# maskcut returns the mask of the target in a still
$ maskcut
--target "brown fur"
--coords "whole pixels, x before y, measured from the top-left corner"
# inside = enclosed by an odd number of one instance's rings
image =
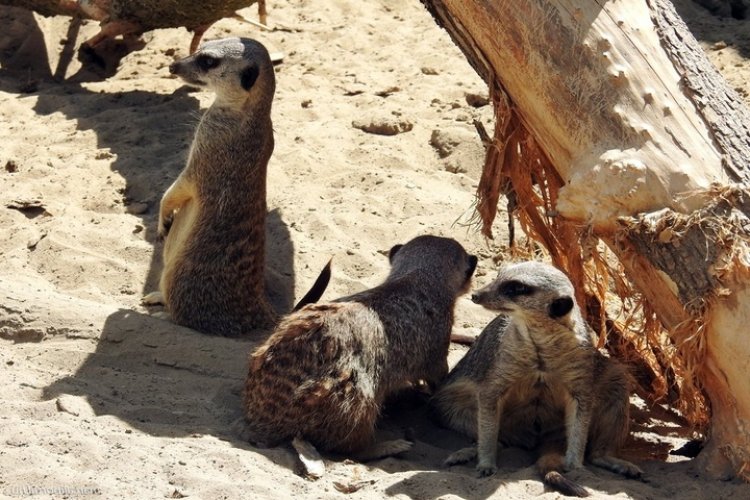
[[[273,446],[297,437],[307,440],[321,449],[351,455],[363,452],[373,444],[374,431],[382,403],[386,397],[410,383],[422,380],[435,384],[447,374],[447,353],[456,297],[465,292],[476,264],[476,257],[468,255],[458,243],[452,240],[430,236],[422,236],[391,250],[391,271],[384,283],[372,289],[328,303],[308,305],[285,318],[267,341],[252,354],[245,389],[244,408],[251,440],[257,444]]]
[[[504,313],[489,324],[434,397],[433,403],[439,417],[445,425],[477,438],[478,471],[482,475],[494,474],[497,441],[530,449],[540,447],[541,452],[537,467],[547,484],[567,494],[583,496],[585,490],[564,477],[560,471],[581,466],[585,457],[591,463],[634,478],[642,473],[637,466],[613,457],[628,435],[630,378],[622,365],[602,355],[593,347],[589,331],[574,301],[573,287],[564,275],[552,267],[538,263],[510,265],[499,272],[498,279],[472,296],[475,302]],[[464,452],[459,458],[449,459],[449,463],[459,463],[473,456]]]
[[[274,69],[265,48],[260,43],[247,39],[228,39],[208,42],[196,53],[171,65],[169,70],[191,84],[210,88],[216,92],[216,100],[203,116],[196,131],[186,167],[162,198],[159,215],[159,234],[166,238],[163,254],[164,267],[160,282],[160,294],[152,294],[143,299],[147,303],[164,302],[174,322],[211,334],[234,336],[272,327],[278,320],[266,297],[264,287],[266,200],[266,181],[267,165],[274,147],[271,107],[275,86]]]

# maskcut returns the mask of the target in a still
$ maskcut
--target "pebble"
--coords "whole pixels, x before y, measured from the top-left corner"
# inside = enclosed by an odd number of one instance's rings
[[[352,126],[365,132],[373,134],[391,136],[410,131],[412,130],[414,125],[412,121],[402,117],[388,116],[374,117],[353,121]]]
[[[149,208],[148,203],[141,202],[132,203],[126,206],[126,211],[127,213],[135,215],[139,215],[148,212]]]

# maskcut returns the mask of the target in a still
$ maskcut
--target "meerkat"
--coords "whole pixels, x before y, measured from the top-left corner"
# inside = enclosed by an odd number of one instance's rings
[[[158,234],[165,239],[163,251],[163,270],[158,291],[143,297],[146,304],[165,303],[169,316],[177,323],[207,333],[228,336],[237,336],[261,329],[271,329],[278,319],[266,297],[264,287],[266,195],[267,164],[274,148],[271,109],[275,88],[274,68],[265,47],[257,41],[244,38],[230,38],[204,43],[196,53],[170,64],[169,71],[191,85],[212,90],[217,96],[198,124],[185,168],[164,194],[159,209]]]
[[[541,449],[537,467],[545,483],[568,495],[587,496],[587,490],[563,476],[561,472],[581,467],[585,457],[589,463],[631,477],[639,477],[643,472],[635,465],[614,456],[628,435],[631,379],[623,366],[602,354],[593,346],[591,332],[576,304],[573,285],[561,271],[549,265],[537,262],[523,262],[503,267],[494,281],[471,296],[474,302],[502,314],[488,324],[464,358],[455,367],[433,397],[432,404],[442,424],[477,439],[477,446],[454,453],[445,462],[450,465],[478,459],[477,470],[481,477],[495,474],[498,439],[505,445]]]
[[[276,446],[287,441],[303,439],[322,451],[336,452],[362,460],[373,459],[406,451],[413,444],[405,439],[374,444],[375,424],[385,398],[412,383],[436,384],[448,374],[447,358],[455,302],[469,287],[478,258],[467,253],[459,243],[451,239],[426,235],[418,237],[403,245],[394,245],[389,254],[391,270],[384,282],[377,287],[329,302],[308,305],[286,317],[264,344],[251,354],[244,393],[245,437],[258,446]]]

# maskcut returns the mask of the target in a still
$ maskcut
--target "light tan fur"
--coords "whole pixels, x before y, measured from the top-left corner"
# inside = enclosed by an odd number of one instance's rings
[[[472,300],[486,307],[504,313],[488,325],[467,354],[454,369],[433,399],[433,405],[444,424],[477,439],[476,454],[463,449],[446,460],[450,465],[478,458],[477,470],[481,476],[495,473],[498,440],[509,445],[541,449],[537,466],[546,483],[567,494],[583,496],[586,490],[567,479],[559,472],[582,466],[585,458],[591,463],[635,478],[642,473],[637,466],[613,456],[628,434],[630,379],[622,365],[602,355],[593,347],[590,332],[575,303],[573,286],[563,273],[546,264],[528,262],[506,266],[501,270],[496,280],[473,295]]]

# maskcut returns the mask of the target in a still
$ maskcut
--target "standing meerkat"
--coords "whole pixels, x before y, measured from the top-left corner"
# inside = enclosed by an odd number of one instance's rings
[[[642,473],[638,466],[614,456],[628,435],[631,380],[622,364],[604,356],[593,346],[590,330],[575,302],[573,285],[563,273],[550,265],[537,262],[524,262],[503,267],[494,281],[474,294],[471,300],[485,307],[502,313],[486,327],[470,350],[451,372],[445,383],[434,396],[432,404],[443,424],[477,439],[477,446],[454,453],[445,462],[450,465],[478,458],[477,470],[481,476],[495,474],[498,439],[506,445],[541,449],[537,467],[546,484],[568,495],[587,496],[586,490],[563,476],[560,471],[581,467],[585,458],[592,464],[631,477],[639,477]]]
[[[262,446],[274,446],[299,437],[322,450],[337,452],[365,460],[393,454],[409,449],[413,443],[401,440],[373,444],[374,430],[381,406],[387,396],[421,379],[431,385],[438,383],[448,373],[447,356],[456,298],[468,290],[477,259],[454,240],[432,236],[420,236],[403,245],[393,246],[389,255],[391,270],[386,280],[379,286],[335,301],[309,305],[286,317],[262,346],[251,355],[244,395],[244,410],[250,441]]]
[[[238,336],[255,330],[271,328],[278,320],[266,297],[264,286],[267,164],[274,148],[271,109],[275,88],[274,68],[266,48],[257,41],[244,38],[229,38],[207,42],[195,53],[170,65],[169,70],[191,85],[212,90],[216,93],[215,101],[203,115],[197,128],[185,168],[163,195],[159,211],[158,234],[165,239],[163,254],[164,265],[159,290],[144,297],[145,304],[164,303],[174,322],[203,332],[227,336]]]

